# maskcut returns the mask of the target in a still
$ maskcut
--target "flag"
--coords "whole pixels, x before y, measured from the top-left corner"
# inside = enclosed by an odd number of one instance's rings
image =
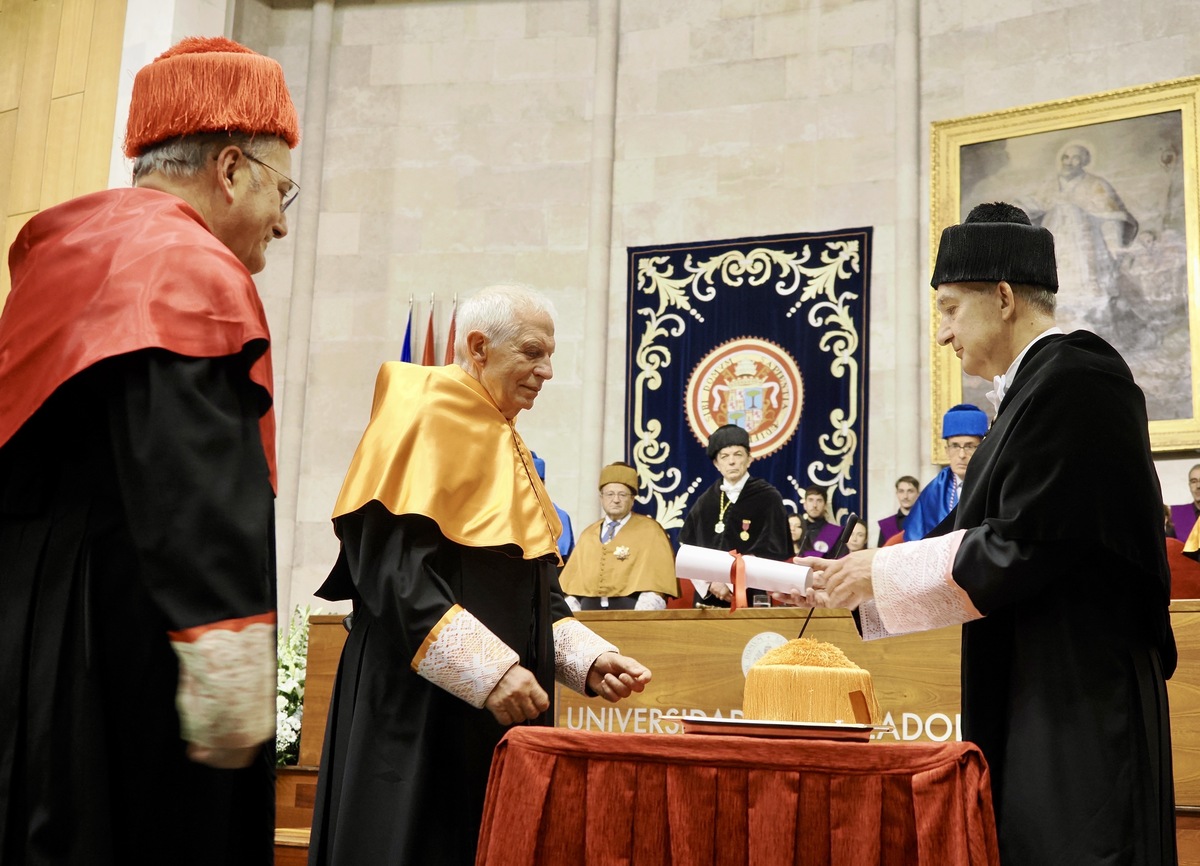
[[[456,317],[457,301],[455,296],[452,309],[444,358],[444,364],[449,365],[455,363],[455,350],[454,346],[456,337]]]
[[[427,330],[424,343],[423,350],[422,364],[428,366],[435,365],[434,328],[434,314],[432,300],[431,302]]]
[[[411,296],[410,300],[405,329],[403,343],[400,357],[400,361],[408,363],[412,362],[412,314],[413,304]]]

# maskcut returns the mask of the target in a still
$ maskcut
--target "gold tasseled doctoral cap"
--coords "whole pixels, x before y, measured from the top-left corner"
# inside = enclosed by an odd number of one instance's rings
[[[604,467],[601,473],[598,487],[601,489],[609,483],[620,483],[626,485],[635,495],[638,489],[638,476],[635,468],[621,462],[616,462]]]

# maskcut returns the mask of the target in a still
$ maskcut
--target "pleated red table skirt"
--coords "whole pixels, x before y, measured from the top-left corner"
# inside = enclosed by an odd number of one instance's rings
[[[476,866],[546,866],[624,864],[631,866],[833,866],[999,864],[988,770],[979,749],[968,743],[881,744],[701,735],[629,735],[542,728],[516,728],[496,748],[490,775]]]

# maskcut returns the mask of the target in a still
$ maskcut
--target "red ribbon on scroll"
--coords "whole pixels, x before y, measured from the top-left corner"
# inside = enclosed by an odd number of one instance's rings
[[[729,553],[733,559],[730,570],[730,581],[733,586],[733,593],[730,603],[731,611],[748,606],[745,581],[745,566],[742,555],[735,550],[729,551]]]

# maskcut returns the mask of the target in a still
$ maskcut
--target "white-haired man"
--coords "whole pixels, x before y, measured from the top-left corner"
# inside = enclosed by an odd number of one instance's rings
[[[420,863],[469,866],[474,860],[492,751],[510,724],[550,724],[553,681],[615,701],[645,687],[651,672],[573,619],[557,580],[559,518],[513,421],[553,375],[554,327],[551,307],[537,294],[518,288],[498,287],[483,291],[459,306],[455,365],[435,368],[388,362],[379,373],[370,422],[354,457],[333,513],[342,553],[318,596],[353,600],[354,610],[333,696],[319,782],[310,855],[311,864]]]

